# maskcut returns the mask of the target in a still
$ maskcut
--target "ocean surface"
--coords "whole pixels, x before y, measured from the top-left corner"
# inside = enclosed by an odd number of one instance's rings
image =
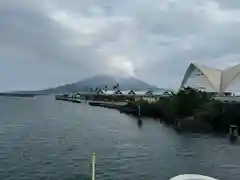
[[[75,104],[68,102],[55,101],[53,97],[21,98],[0,97],[0,179],[9,180],[84,180],[91,179],[91,155],[94,150],[97,154],[96,180],[166,180],[176,175],[186,173],[198,173],[218,178],[221,180],[240,180],[240,144],[231,144],[228,140],[226,136],[219,136],[196,134],[179,134],[170,128],[163,125],[158,121],[151,119],[144,119],[142,126],[138,125],[137,120],[124,114],[120,114],[118,111],[97,107],[92,107],[85,104]]]

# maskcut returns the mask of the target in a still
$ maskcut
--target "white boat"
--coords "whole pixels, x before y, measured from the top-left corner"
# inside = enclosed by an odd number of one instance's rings
[[[170,179],[171,180],[218,180],[218,179],[207,176],[196,174],[183,174],[176,176]]]

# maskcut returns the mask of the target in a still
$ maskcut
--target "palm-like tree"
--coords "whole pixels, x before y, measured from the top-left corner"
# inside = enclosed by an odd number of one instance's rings
[[[131,90],[127,93],[130,95],[136,95],[136,92],[133,90]]]
[[[95,89],[96,94],[97,92],[98,94],[100,90],[97,86]]]
[[[108,88],[108,86],[106,84],[104,88],[105,92],[107,92]]]
[[[116,90],[115,93],[117,95],[122,95],[123,94],[120,90]]]
[[[177,95],[173,92],[171,91],[170,91],[166,91],[162,94],[165,96],[171,96],[172,97]]]
[[[148,90],[146,93],[146,96],[153,96],[153,91],[152,90]]]
[[[119,86],[121,85],[117,84],[116,85],[116,89],[119,90]]]
[[[117,90],[118,91],[119,90],[119,86],[121,85],[117,84],[113,86],[113,90]]]
[[[135,91],[131,89],[128,93],[128,95],[132,95],[130,97],[130,101],[134,101],[135,99],[136,92]]]
[[[100,95],[98,94],[103,94],[103,93],[102,89],[97,87],[98,88],[95,88],[96,95],[97,94]]]

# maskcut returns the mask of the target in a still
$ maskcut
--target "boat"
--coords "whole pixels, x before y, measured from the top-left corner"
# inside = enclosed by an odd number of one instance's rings
[[[182,174],[177,176],[176,176],[170,179],[171,180],[218,180],[218,179],[211,177],[203,175],[197,174]]]
[[[69,95],[63,94],[65,95],[57,95],[55,96],[55,100],[67,101],[70,102],[77,103],[81,103],[82,101],[80,99],[68,96]]]
[[[173,177],[170,179],[168,180],[218,180],[218,179],[211,177],[203,175],[197,174],[181,174],[179,175],[178,175],[174,177]],[[96,154],[94,151],[92,154],[92,180],[95,180],[96,175],[95,171],[96,161]]]

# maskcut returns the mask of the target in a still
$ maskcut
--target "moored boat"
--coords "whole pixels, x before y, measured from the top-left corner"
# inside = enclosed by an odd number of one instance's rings
[[[56,95],[55,98],[55,100],[69,101],[70,102],[77,103],[81,103],[82,101],[80,99],[76,98],[70,97],[67,95]]]
[[[218,180],[218,179],[207,176],[196,174],[183,174],[176,176],[170,179],[171,180]]]

